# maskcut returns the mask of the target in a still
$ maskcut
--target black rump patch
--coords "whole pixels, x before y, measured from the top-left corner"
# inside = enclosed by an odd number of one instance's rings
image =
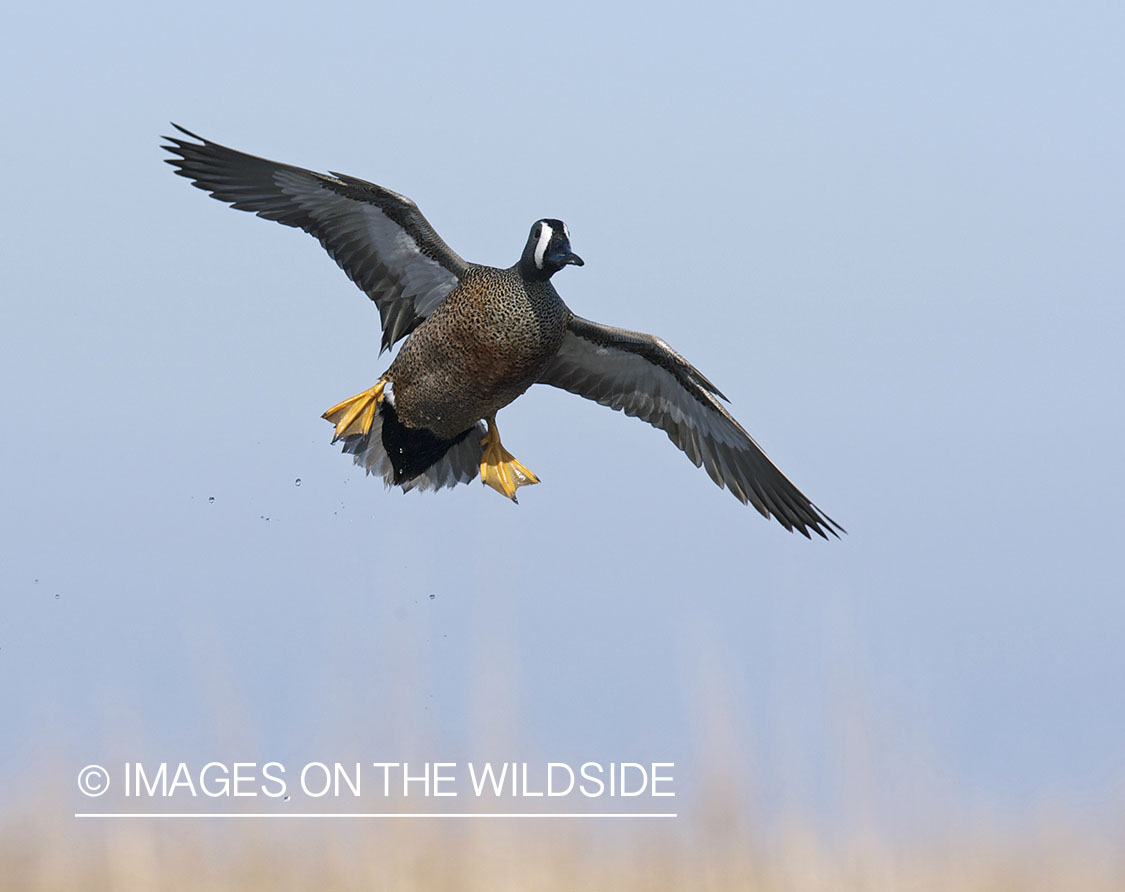
[[[462,441],[473,431],[472,427],[451,439],[442,439],[428,429],[407,427],[400,422],[390,400],[384,400],[381,407],[382,422],[382,443],[394,470],[394,484],[398,485],[419,476],[441,459],[448,450]]]

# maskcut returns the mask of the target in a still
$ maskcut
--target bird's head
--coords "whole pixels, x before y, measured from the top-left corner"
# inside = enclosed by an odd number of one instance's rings
[[[532,227],[520,262],[521,270],[526,278],[537,279],[548,279],[566,265],[584,265],[584,261],[571,250],[568,230],[562,221],[555,219],[540,219]]]

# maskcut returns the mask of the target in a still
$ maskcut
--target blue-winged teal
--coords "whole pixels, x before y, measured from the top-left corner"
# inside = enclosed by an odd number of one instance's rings
[[[539,480],[502,447],[494,415],[537,382],[553,385],[639,418],[660,429],[719,485],[788,529],[821,534],[843,530],[792,484],[718,401],[726,398],[697,370],[658,337],[597,324],[572,314],[551,283],[551,276],[567,265],[584,263],[571,249],[567,227],[555,218],[536,221],[518,263],[506,270],[466,262],[447,246],[411,200],[372,183],[337,173],[326,175],[248,155],[198,137],[177,125],[177,130],[197,142],[168,136],[169,165],[218,200],[313,234],[349,277],[376,303],[382,319],[382,353],[405,336],[405,345],[375,386],[332,407],[324,415],[357,464],[403,490],[437,488],[470,481],[480,471],[483,482],[514,501],[517,488]]]

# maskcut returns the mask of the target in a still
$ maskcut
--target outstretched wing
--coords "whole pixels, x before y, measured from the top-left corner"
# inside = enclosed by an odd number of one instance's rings
[[[618,329],[575,317],[571,322],[559,352],[538,382],[556,386],[643,420],[664,431],[697,467],[703,465],[716,485],[728,488],[741,502],[751,504],[766,517],[774,516],[787,530],[795,529],[807,537],[810,529],[824,538],[844,529],[822,512],[781,472],[716,398],[726,398],[695,368],[660,339],[647,334]]]
[[[382,352],[410,332],[430,314],[461,278],[468,265],[441,239],[412,200],[377,185],[341,174],[326,175],[252,156],[212,142],[172,124],[195,143],[178,137],[165,137],[171,144],[162,147],[177,157],[165,160],[197,187],[240,210],[256,212],[259,216],[302,229],[316,237],[351,280],[377,304],[383,326]]]

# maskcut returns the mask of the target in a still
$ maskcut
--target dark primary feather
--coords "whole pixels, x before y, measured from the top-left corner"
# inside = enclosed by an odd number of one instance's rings
[[[174,136],[164,148],[178,157],[166,159],[179,173],[220,201],[313,234],[343,270],[379,307],[383,330],[382,351],[411,332],[457,284],[467,265],[438,235],[412,200],[374,184],[342,174],[327,175],[249,155],[204,139],[179,126],[172,125],[196,143]]]
[[[844,530],[822,512],[775,466],[756,443],[719,402],[720,392],[697,370],[659,338],[646,334],[618,329],[575,317],[571,322],[559,352],[539,380],[639,418],[666,432],[670,440],[698,467],[702,465],[716,484],[728,488],[741,502],[752,504],[764,517],[774,516],[784,527],[809,537],[809,529],[823,537]]]

